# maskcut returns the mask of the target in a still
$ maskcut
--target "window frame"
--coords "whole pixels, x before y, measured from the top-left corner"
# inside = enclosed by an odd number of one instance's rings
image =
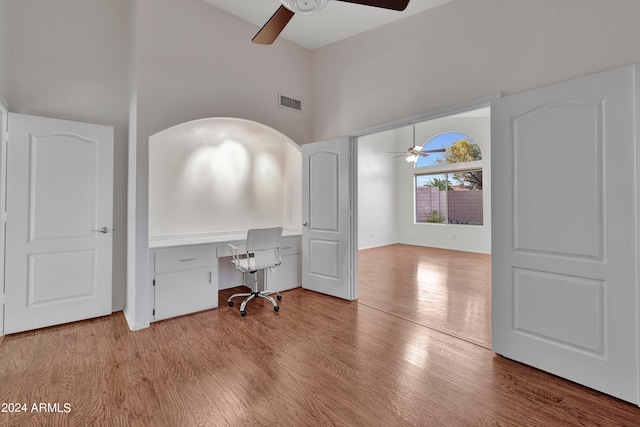
[[[457,163],[417,167],[414,167],[413,174],[414,177],[428,175],[446,173],[466,172],[466,171],[482,169],[483,160],[476,160],[476,161]]]
[[[446,222],[441,223],[425,222],[419,222],[416,214],[417,204],[417,178],[421,176],[443,174],[450,174],[478,170],[483,171],[483,159],[469,162],[453,163],[416,167],[416,163],[413,164],[413,181],[413,196],[414,202],[413,217],[414,225],[423,225],[448,226],[452,225],[457,226],[481,227],[485,225],[483,220],[483,224],[453,224],[449,223],[449,218],[447,213]],[[485,198],[484,193],[482,198],[483,210],[484,208]],[[423,148],[427,146],[428,142],[423,147]],[[432,138],[438,137],[437,135]],[[428,141],[432,139],[431,137]]]

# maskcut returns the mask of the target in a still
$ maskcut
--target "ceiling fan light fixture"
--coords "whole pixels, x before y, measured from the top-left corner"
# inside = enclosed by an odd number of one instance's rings
[[[421,146],[416,145],[415,129],[415,125],[416,124],[412,125],[413,135],[413,146],[408,149],[408,155],[405,160],[410,163],[412,162],[416,162],[421,151],[423,147]]]
[[[280,1],[284,7],[297,14],[306,15],[310,15],[315,13],[321,10],[327,5],[330,0],[280,0]]]

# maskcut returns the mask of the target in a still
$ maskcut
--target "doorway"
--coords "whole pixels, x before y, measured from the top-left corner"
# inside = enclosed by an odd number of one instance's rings
[[[484,101],[416,118],[404,124],[359,136],[357,142],[358,174],[358,298],[361,303],[487,348],[491,348],[491,269],[490,106]],[[461,162],[449,154],[466,145],[468,153],[471,146],[478,151]],[[425,194],[431,194],[433,205],[425,205]],[[443,188],[436,188],[433,182],[445,184]],[[468,209],[475,203],[475,215]],[[446,144],[442,141],[455,133]]]

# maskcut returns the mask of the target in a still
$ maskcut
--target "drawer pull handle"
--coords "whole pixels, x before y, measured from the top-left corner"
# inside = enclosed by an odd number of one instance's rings
[[[180,262],[185,262],[194,261],[197,259],[195,258],[190,258],[188,259],[181,259]]]

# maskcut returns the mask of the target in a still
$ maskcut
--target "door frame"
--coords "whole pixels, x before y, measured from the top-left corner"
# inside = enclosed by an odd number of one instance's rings
[[[5,287],[5,247],[6,209],[6,182],[7,162],[8,122],[8,109],[0,100],[0,337],[4,336]]]
[[[640,144],[640,64],[635,64],[635,121],[636,127],[635,134],[636,138],[635,145],[636,143],[635,155],[636,179],[635,186],[636,192],[635,196],[636,200],[636,217],[635,232],[640,234],[640,174],[637,172],[640,167],[640,151],[638,147]],[[637,306],[640,311],[640,284],[636,283]],[[640,240],[636,234],[636,255],[640,254]],[[636,262],[636,279],[640,278],[640,260]],[[640,316],[637,316],[636,320],[638,329],[640,332]],[[639,349],[638,367],[640,373],[640,351]],[[637,387],[640,389],[640,382]],[[638,406],[640,406],[640,402],[638,402]]]

